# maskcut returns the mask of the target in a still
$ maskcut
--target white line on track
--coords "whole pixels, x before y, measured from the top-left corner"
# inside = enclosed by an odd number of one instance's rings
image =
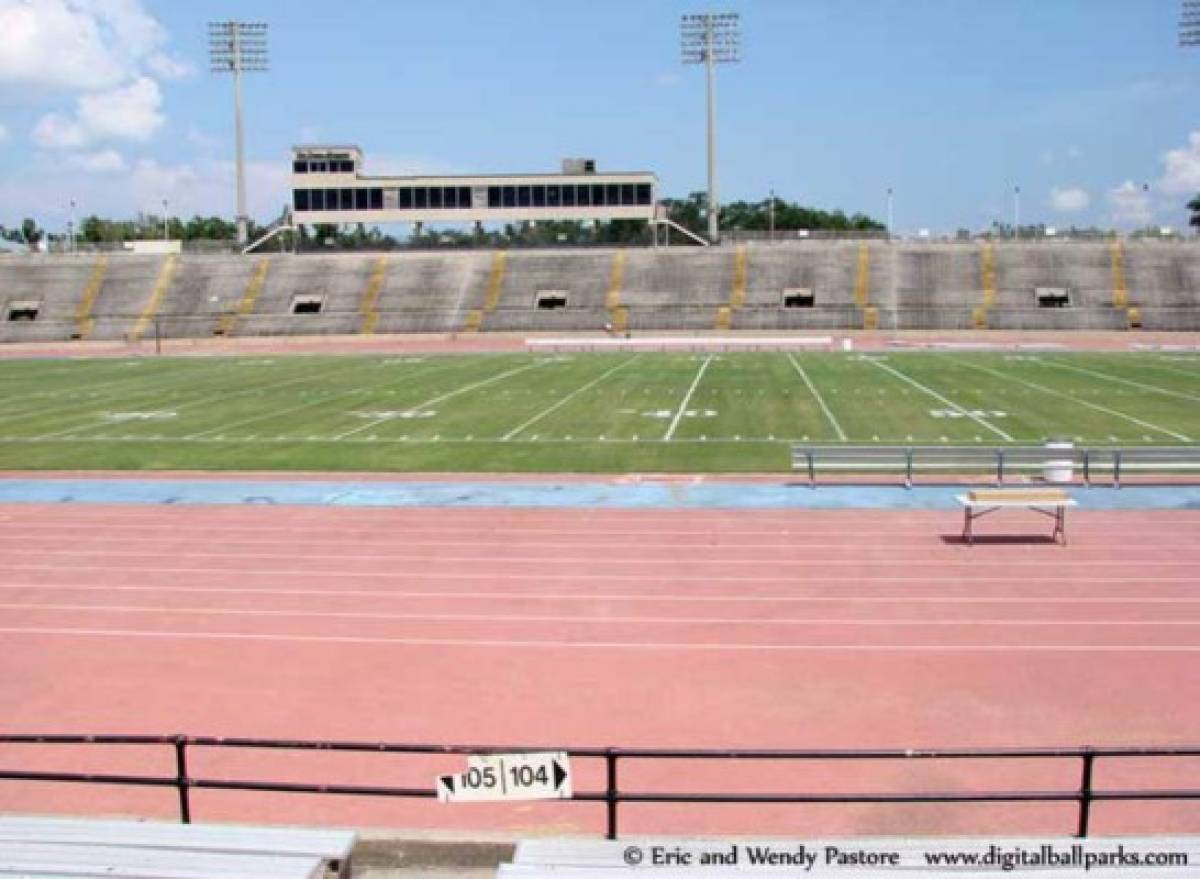
[[[1191,442],[1191,439],[1187,436],[1104,406],[1087,401],[1073,395],[1013,376],[964,360],[960,364],[980,371],[1009,382],[1016,383],[1055,397],[1120,418],[1148,429],[1170,436],[1183,442]]]
[[[164,640],[251,641],[278,643],[313,643],[410,647],[500,648],[515,649],[565,649],[700,652],[851,652],[894,653],[917,652],[1071,653],[1198,653],[1200,649],[1198,645],[1061,645],[999,644],[961,645],[793,644],[697,643],[543,640],[488,640],[242,633],[238,632],[180,632],[143,630],[52,627],[3,627],[0,633],[13,635],[127,638],[143,638]]]
[[[979,424],[1008,442],[1015,442],[1013,437],[983,418],[964,408],[948,398],[876,358],[869,358],[868,362],[889,373],[939,401]]]
[[[847,441],[847,436],[812,382],[796,360],[793,355],[789,353],[788,358],[832,426],[841,441]]]
[[[928,627],[990,626],[1005,627],[1098,627],[1143,626],[1200,627],[1200,620],[1123,620],[1081,619],[1057,620],[1014,618],[986,619],[904,618],[800,618],[616,616],[594,616],[542,614],[408,613],[353,611],[306,611],[302,610],[118,605],[1,603],[0,609],[19,610],[180,615],[291,618],[338,619],[409,622],[534,623],[649,625],[796,626],[884,627],[889,626]]]
[[[358,589],[308,589],[292,587],[246,587],[186,586],[47,584],[0,584],[0,590],[119,593],[255,595],[320,597],[364,597],[402,600],[471,601],[489,600],[527,602],[600,602],[708,604],[744,603],[755,604],[795,603],[856,604],[919,604],[1110,605],[1181,605],[1200,604],[1200,597],[1148,597],[1141,595],[1099,597],[1059,596],[1044,594],[1030,597],[1016,596],[989,597],[976,595],[798,595],[791,593],[780,595],[703,595],[692,593],[615,593],[611,594],[479,591],[454,591],[450,592]]]
[[[483,553],[459,555],[414,553],[410,551],[388,552],[311,553],[294,550],[290,552],[249,552],[232,554],[223,550],[112,550],[87,548],[75,549],[30,549],[16,548],[6,552],[6,558],[86,556],[90,559],[127,558],[220,558],[234,563],[252,559],[284,559],[303,563],[318,560],[348,562],[369,561],[394,562],[414,562],[424,566],[436,563],[487,563],[492,571],[499,564],[560,564],[571,567],[598,567],[604,563],[639,566],[679,566],[682,560],[674,555],[664,557],[628,558],[611,553],[598,559],[596,555],[559,556],[555,554],[498,556]],[[1180,566],[1196,567],[1193,559],[1162,559],[1155,553],[1151,559],[1123,556],[1117,559],[1082,559],[1048,560],[1043,557],[1012,558],[999,555],[984,559],[963,552],[951,556],[910,558],[864,559],[858,553],[848,558],[687,558],[687,563],[696,566],[719,565],[746,566],[858,566],[902,564],[906,566],[967,567],[977,570],[989,563],[1001,567],[1039,567],[1061,569],[1079,566],[1128,567],[1144,568],[1150,562],[1157,567]]]
[[[427,400],[410,407],[413,411],[420,411],[426,407],[443,401],[504,379],[512,375],[518,374],[541,365],[541,361],[535,361],[524,366],[515,368],[496,375],[467,385]],[[337,441],[371,428],[391,419],[391,416],[368,421],[358,427],[334,436],[332,440]]]
[[[712,360],[712,355],[709,355],[703,362],[699,368],[688,390],[663,437],[663,441],[670,441],[680,421],[695,390]]]
[[[1105,373],[1056,360],[1039,361],[1045,365],[1058,368],[1065,369],[1099,378],[1109,382],[1116,383],[1192,401],[1200,402],[1200,396],[1189,394],[1171,389],[1110,375]]]
[[[606,371],[601,375],[591,380],[513,429],[501,437],[501,441],[508,441],[542,419],[558,409],[580,394],[585,392],[603,381],[611,375],[640,358],[639,354]]]

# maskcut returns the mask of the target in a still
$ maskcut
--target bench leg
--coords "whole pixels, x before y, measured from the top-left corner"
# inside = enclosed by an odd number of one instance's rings
[[[962,538],[969,545],[973,544],[972,524],[973,520],[971,513],[970,507],[964,507],[964,522]]]

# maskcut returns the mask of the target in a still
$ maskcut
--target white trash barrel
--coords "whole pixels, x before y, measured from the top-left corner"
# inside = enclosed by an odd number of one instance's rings
[[[1049,451],[1056,451],[1065,455],[1060,458],[1048,457],[1043,463],[1043,478],[1046,483],[1073,483],[1073,471],[1074,461],[1072,452],[1074,448],[1073,442],[1067,441],[1047,441],[1044,447]]]
[[[842,350],[845,352],[849,352],[853,351],[853,340],[849,338],[844,338],[842,341]]]

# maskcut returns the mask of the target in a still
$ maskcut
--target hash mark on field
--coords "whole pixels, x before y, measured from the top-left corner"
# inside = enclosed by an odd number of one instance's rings
[[[1200,402],[1200,396],[1185,393],[1157,386],[1114,376],[1104,373],[1070,364],[1049,360],[1048,365],[1093,376],[1110,382],[1114,382],[1179,398]]]
[[[963,365],[973,369],[979,370],[1006,381],[1019,383],[1048,395],[1067,400],[1082,406],[1096,410],[1167,435],[1184,442],[1191,442],[1190,437],[1101,405],[1084,400],[1076,396],[1008,375],[968,361],[962,361]],[[1146,437],[1147,441],[1152,441],[1151,437]]]
[[[578,395],[590,389],[611,375],[639,358],[640,354],[626,360],[585,384],[506,433],[501,439],[507,441],[518,435],[526,429],[539,421],[546,416],[552,413]]]
[[[704,374],[712,360],[711,354],[703,362],[699,368],[693,381],[681,403],[672,421],[663,437],[663,441],[670,441],[686,409],[689,402]]]
[[[995,426],[985,419],[976,415],[934,390],[924,385],[877,358],[869,358],[868,362],[918,389],[971,419],[1008,442],[1015,442],[1012,436]]]
[[[793,355],[789,353],[788,358],[818,404],[820,408],[833,427],[840,441],[846,441],[847,436],[814,385],[795,359]]]
[[[491,377],[462,387],[422,402],[410,408],[415,411],[420,411],[429,406],[481,387],[494,383],[508,377],[542,365],[540,361],[535,361],[524,366],[512,369]],[[331,438],[335,440],[340,440],[371,428],[390,419],[384,418],[369,421],[358,427],[344,432]]]

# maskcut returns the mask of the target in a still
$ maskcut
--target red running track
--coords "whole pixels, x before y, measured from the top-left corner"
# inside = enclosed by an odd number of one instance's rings
[[[1032,537],[960,545],[954,512],[664,511],[87,506],[0,506],[0,702],[7,731],[163,733],[524,745],[825,748],[1195,744],[1200,741],[1200,512],[1072,513],[1066,549]],[[678,833],[1070,833],[1073,805],[744,807],[623,806],[624,831]],[[748,765],[643,764],[623,769],[623,786],[633,789],[816,790],[1075,786],[1079,767],[1029,762],[1004,764]],[[603,810],[573,803],[500,807],[201,791],[194,795],[198,818],[421,827],[598,832]],[[433,774],[458,767],[460,760],[209,752],[196,754],[194,773],[354,783],[431,785]],[[0,809],[173,815],[172,792],[0,782]],[[170,773],[168,750],[0,750],[0,766]],[[1097,805],[1095,832],[1199,832],[1200,804]],[[1122,763],[1101,769],[1097,785],[1200,787],[1200,760],[1162,767]],[[1048,522],[1016,512],[980,523],[981,530],[1043,530]],[[600,784],[599,767],[579,763],[577,790]]]

